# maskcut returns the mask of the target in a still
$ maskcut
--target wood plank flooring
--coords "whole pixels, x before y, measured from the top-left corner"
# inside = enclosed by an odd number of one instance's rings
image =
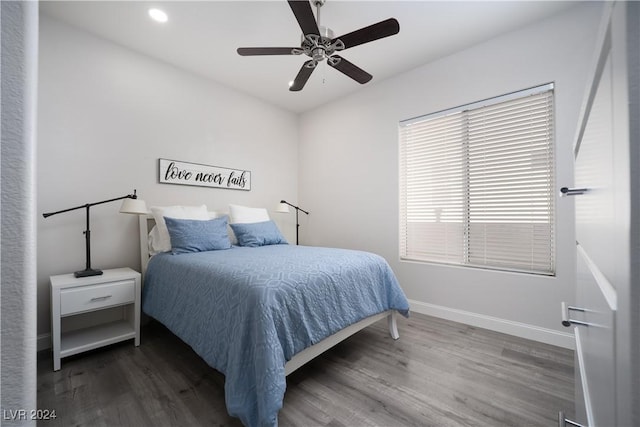
[[[394,342],[388,335],[385,319],[362,331],[317,358],[288,377],[284,405],[279,416],[279,426],[492,426],[557,426],[557,412],[564,409],[568,416],[573,416],[573,352],[563,349],[432,317],[412,313],[411,319],[398,318],[400,339]],[[211,368],[185,344],[157,322],[153,321],[142,328],[142,345],[136,349],[130,341],[63,359],[61,370],[53,373],[51,351],[40,352],[38,359],[38,409],[56,409],[57,419],[38,423],[45,426],[241,426],[238,420],[227,415],[224,400],[224,376]]]

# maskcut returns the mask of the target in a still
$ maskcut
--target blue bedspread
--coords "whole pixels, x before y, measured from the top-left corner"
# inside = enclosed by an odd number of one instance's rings
[[[225,397],[229,414],[240,418],[246,426],[277,426],[277,415],[282,406],[286,384],[284,365],[297,353],[345,327],[369,316],[394,308],[407,317],[410,306],[391,269],[383,258],[371,253],[349,250],[287,245],[273,245],[254,248],[240,247],[225,250],[175,255],[166,253],[153,256],[146,272],[142,306],[145,313],[158,320],[189,345],[210,365],[225,375]]]

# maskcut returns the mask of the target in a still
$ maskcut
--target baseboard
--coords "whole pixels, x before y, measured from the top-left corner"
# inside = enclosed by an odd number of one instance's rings
[[[46,333],[37,336],[37,351],[40,351],[48,349],[52,347],[51,340],[51,335],[50,333]]]
[[[470,325],[503,333],[552,345],[574,350],[575,348],[575,339],[572,333],[563,332],[498,318],[432,304],[422,302],[414,300],[409,300],[411,311]]]

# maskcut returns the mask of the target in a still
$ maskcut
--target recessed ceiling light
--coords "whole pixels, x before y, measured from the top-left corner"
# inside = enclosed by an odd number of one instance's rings
[[[288,82],[289,87],[293,86],[294,82],[292,79],[290,82],[289,80],[289,84]]]
[[[148,11],[150,17],[154,20],[158,22],[163,23],[168,21],[168,17],[166,13],[159,9],[153,8]]]

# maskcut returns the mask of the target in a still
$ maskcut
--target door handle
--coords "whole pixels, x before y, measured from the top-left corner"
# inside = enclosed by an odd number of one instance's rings
[[[584,312],[587,310],[579,307],[569,306],[563,301],[561,304],[562,312],[562,325],[569,328],[573,324],[585,326],[590,326],[590,324],[586,322],[572,319],[570,318],[569,311],[573,311]]]
[[[586,188],[573,188],[563,187],[560,189],[561,197],[579,195],[581,195],[588,191],[588,189]]]
[[[566,418],[564,413],[565,412],[561,411],[558,414],[558,427],[565,427],[568,425],[578,427],[587,427],[583,425],[571,420]]]

